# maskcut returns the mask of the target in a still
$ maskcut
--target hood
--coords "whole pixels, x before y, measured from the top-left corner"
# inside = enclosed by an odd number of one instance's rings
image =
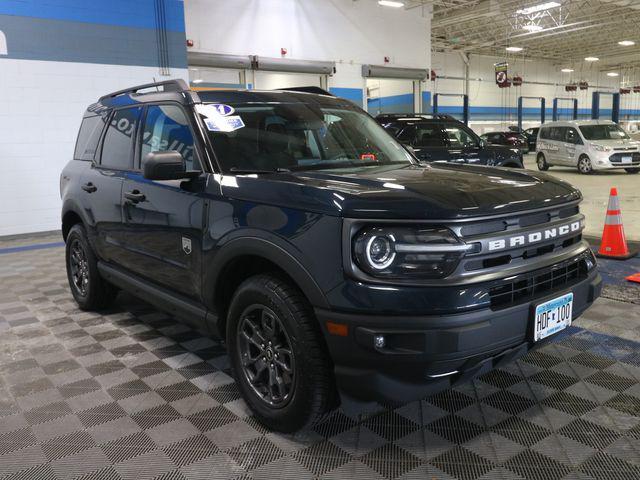
[[[455,219],[515,212],[551,206],[581,199],[580,192],[569,184],[544,174],[515,169],[449,164],[434,164],[427,166],[406,165],[399,166],[361,167],[347,170],[258,175],[240,175],[230,178],[223,177],[222,186],[224,195],[244,200],[301,209],[352,218],[409,219]]]
[[[632,139],[619,139],[615,140],[611,139],[612,140],[587,140],[588,144],[593,144],[605,147],[615,148],[626,147],[636,147],[640,146],[640,142]]]

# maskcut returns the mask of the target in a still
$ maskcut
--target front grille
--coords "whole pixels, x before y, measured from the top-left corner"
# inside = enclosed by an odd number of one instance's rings
[[[622,163],[622,158],[631,156],[633,161],[631,162],[636,163],[640,162],[640,154],[639,152],[635,152],[631,153],[632,152],[628,153],[617,153],[613,154],[609,157],[609,161],[612,163]]]
[[[570,260],[518,276],[491,288],[489,292],[492,310],[505,308],[538,298],[570,286],[587,277],[588,271],[587,260],[594,262],[589,251]]]

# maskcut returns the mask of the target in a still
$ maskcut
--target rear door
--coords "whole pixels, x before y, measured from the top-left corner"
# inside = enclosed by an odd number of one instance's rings
[[[147,106],[140,130],[136,155],[136,167],[125,176],[122,191],[123,217],[126,235],[127,268],[138,275],[187,296],[198,299],[200,295],[202,251],[205,174],[190,180],[148,180],[143,177],[141,166],[147,153],[160,151],[175,150],[182,154],[189,170],[201,171],[199,150],[194,141],[195,136],[190,117],[179,104],[159,104]]]
[[[449,161],[450,157],[441,126],[437,123],[421,123],[415,125],[413,147],[417,155],[421,160],[430,161]]]
[[[128,107],[115,110],[108,119],[109,124],[104,133],[99,151],[96,155],[93,165],[83,176],[81,187],[86,198],[84,203],[89,224],[92,243],[98,256],[104,260],[118,264],[123,262],[123,241],[121,195],[124,176],[133,164],[133,153],[134,139],[137,127],[142,111],[142,107]]]

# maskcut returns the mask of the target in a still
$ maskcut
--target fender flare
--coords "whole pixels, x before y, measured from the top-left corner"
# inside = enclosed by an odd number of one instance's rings
[[[242,236],[230,240],[216,252],[213,261],[205,267],[206,271],[203,286],[207,302],[211,302],[219,284],[225,281],[221,274],[228,263],[237,258],[248,255],[261,257],[275,264],[291,277],[313,306],[328,309],[329,305],[321,288],[302,263],[283,247],[269,240],[263,238]]]

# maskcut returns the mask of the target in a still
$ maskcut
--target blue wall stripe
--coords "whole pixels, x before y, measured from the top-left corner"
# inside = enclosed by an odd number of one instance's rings
[[[369,98],[367,101],[368,105],[374,105],[382,107],[382,108],[397,105],[411,105],[410,111],[413,111],[413,94],[400,94],[398,95],[386,96],[375,98]]]
[[[357,88],[334,87],[330,87],[329,92],[338,97],[346,99],[352,102],[361,107],[363,106],[363,89]]]
[[[6,254],[26,251],[60,247],[64,246],[66,244],[63,242],[55,242],[51,243],[37,244],[31,245],[2,248],[0,250],[0,254]]]
[[[0,5],[0,15],[10,15],[79,22],[152,29],[156,27],[154,12],[154,0],[46,0],[1,0]],[[167,29],[171,31],[185,32],[184,16],[184,4],[182,0],[164,0],[166,12]]]
[[[0,28],[6,36],[8,55],[0,57],[0,63],[3,58],[88,63],[146,66],[158,66],[158,44],[155,29],[149,29],[45,19],[10,15],[0,15]],[[187,68],[187,63],[184,32],[168,31],[168,60],[170,68]],[[153,17],[153,12],[148,13]]]

